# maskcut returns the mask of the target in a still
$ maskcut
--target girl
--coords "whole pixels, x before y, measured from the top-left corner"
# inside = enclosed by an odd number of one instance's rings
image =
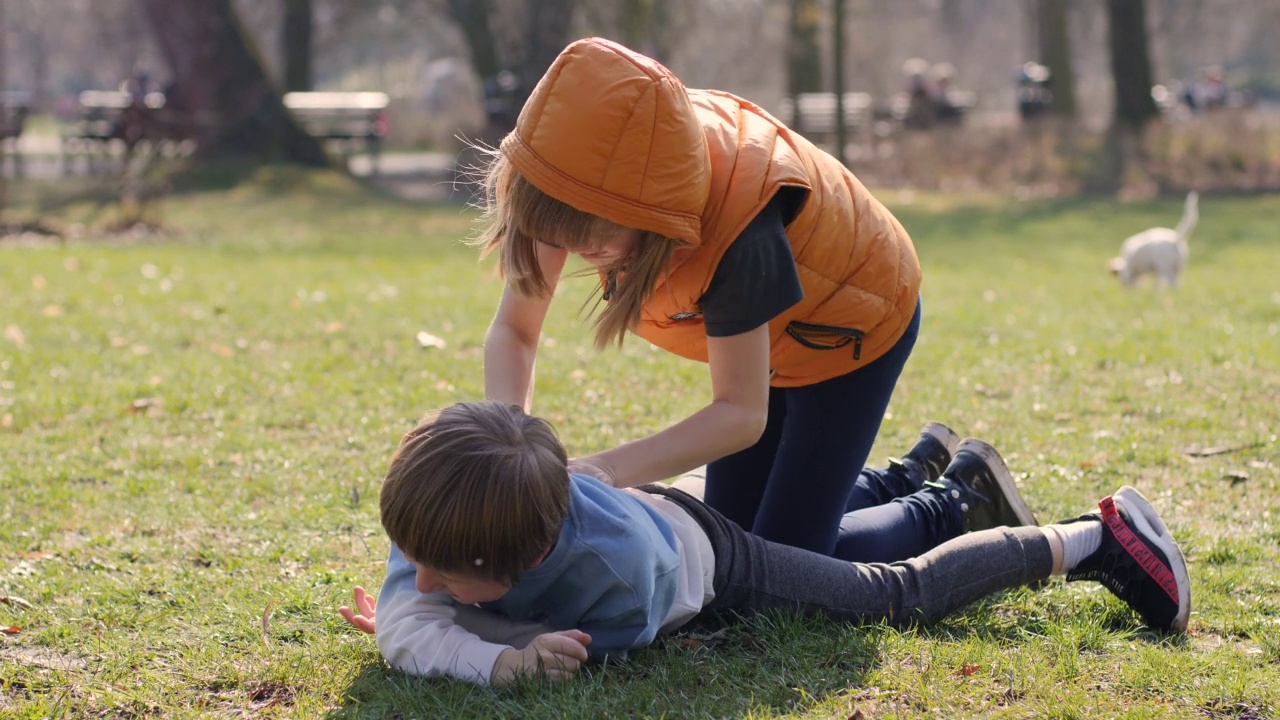
[[[635,487],[708,465],[705,501],[739,525],[767,539],[831,555],[841,517],[847,511],[909,493],[929,478],[896,467],[872,476],[862,472],[898,378],[917,338],[921,272],[912,242],[898,221],[839,162],[746,100],[721,91],[687,89],[662,64],[607,40],[591,38],[573,43],[561,53],[526,102],[515,128],[502,142],[486,174],[486,223],[477,243],[498,253],[507,284],[485,341],[486,397],[530,408],[540,330],[568,255],[575,254],[598,270],[603,308],[594,321],[597,347],[621,342],[629,330],[663,349],[709,364],[711,395],[708,405],[664,431],[573,462],[573,468],[621,488]]]

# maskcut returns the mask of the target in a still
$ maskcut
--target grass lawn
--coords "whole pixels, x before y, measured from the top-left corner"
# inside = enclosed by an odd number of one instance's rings
[[[64,243],[0,241],[0,629],[0,718],[362,717],[1232,718],[1259,720],[1280,712],[1280,268],[1276,260],[1280,197],[1203,198],[1190,267],[1178,291],[1122,290],[1103,269],[1124,236],[1150,225],[1177,223],[1181,198],[1128,206],[1092,200],[1032,203],[925,197],[904,205],[885,195],[915,238],[925,271],[923,330],[874,452],[875,461],[904,451],[924,422],[936,418],[999,447],[1042,522],[1075,516],[1122,483],[1132,483],[1154,500],[1192,565],[1194,613],[1185,639],[1146,634],[1125,607],[1096,585],[1055,582],[980,602],[937,626],[903,631],[773,617],[735,626],[713,638],[680,636],[559,685],[528,683],[506,692],[412,678],[385,668],[371,639],[346,627],[335,611],[357,582],[377,590],[387,546],[376,515],[380,477],[400,436],[428,409],[482,395],[481,342],[501,287],[489,264],[460,243],[472,216],[460,206],[422,207],[378,197],[340,176],[267,168],[241,184],[175,193],[157,209],[167,237],[84,236]],[[630,340],[620,352],[592,351],[579,309],[588,285],[570,281],[549,320],[539,358],[538,411],[555,422],[572,454],[583,454],[660,428],[705,402],[705,370]],[[70,202],[46,219],[66,228],[109,222],[110,211]]]

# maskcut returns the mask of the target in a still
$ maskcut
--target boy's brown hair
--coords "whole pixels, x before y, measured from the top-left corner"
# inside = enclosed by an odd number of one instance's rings
[[[525,297],[547,297],[551,290],[537,259],[537,242],[554,243],[571,251],[591,250],[600,244],[599,238],[618,232],[623,227],[600,217],[583,212],[541,191],[520,174],[501,153],[494,151],[482,181],[485,192],[484,225],[474,243],[489,251],[498,248],[502,275]],[[644,232],[635,250],[615,267],[608,269],[610,290],[604,298],[608,302],[595,321],[595,345],[601,349],[612,343],[621,344],[627,330],[639,323],[643,305],[667,270],[674,250],[688,244],[653,232]]]
[[[493,402],[459,403],[427,416],[403,438],[384,480],[380,496],[381,521],[390,539],[412,560],[438,571],[512,584],[557,540],[569,508],[568,457],[553,428],[544,420],[526,414],[516,406]]]

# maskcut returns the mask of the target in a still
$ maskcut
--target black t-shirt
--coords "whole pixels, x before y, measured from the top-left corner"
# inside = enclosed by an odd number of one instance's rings
[[[807,194],[802,188],[783,187],[730,245],[717,267],[708,289],[699,300],[707,336],[724,337],[745,333],[768,322],[804,297],[785,227],[794,217]]]

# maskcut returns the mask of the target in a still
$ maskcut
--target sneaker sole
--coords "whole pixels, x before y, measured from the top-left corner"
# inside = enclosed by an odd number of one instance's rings
[[[1185,634],[1188,623],[1191,605],[1189,576],[1185,560],[1183,555],[1154,508],[1140,492],[1131,486],[1124,485],[1111,496],[1129,513],[1130,519],[1138,530],[1147,536],[1166,556],[1178,588],[1178,612],[1171,625],[1171,631]]]
[[[994,447],[983,441],[969,437],[960,443],[956,452],[969,452],[976,455],[984,461],[991,470],[1002,493],[1022,526],[1037,526],[1038,522],[1034,514],[1021,496],[1011,474],[1002,458]]]

